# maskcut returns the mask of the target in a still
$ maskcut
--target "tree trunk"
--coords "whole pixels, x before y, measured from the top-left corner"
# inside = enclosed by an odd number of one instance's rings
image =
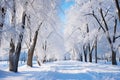
[[[87,54],[86,53],[84,54],[85,58],[85,62],[87,62]]]
[[[116,53],[113,49],[112,51],[112,65],[117,65],[116,57]]]
[[[27,65],[31,67],[32,67],[32,61],[35,48],[37,40],[39,28],[41,27],[42,23],[41,23],[35,33],[34,37],[33,42],[29,50],[28,49],[28,54]]]
[[[9,64],[10,62],[9,69],[10,71],[17,72],[18,70],[17,71],[18,67],[19,57],[20,56],[21,46],[23,38],[24,31],[25,25],[25,19],[26,15],[27,14],[23,13],[22,22],[22,30],[20,34],[19,35],[18,41],[17,45],[16,50],[14,50],[15,48],[14,44],[12,39],[11,38],[10,46],[11,48],[9,54]]]
[[[107,23],[103,14],[103,10],[101,8],[100,10],[101,16],[105,25],[106,32],[105,30],[106,37],[109,43],[111,49],[112,55],[112,65],[117,65],[116,56],[116,51],[114,51],[114,45],[113,45],[115,42],[114,37],[116,33],[116,28],[117,30],[116,26],[117,24],[117,20],[115,20],[114,32],[113,36],[113,40],[111,39],[109,29]],[[119,0],[115,0],[117,1],[118,1]],[[118,3],[119,2],[117,2],[117,3]]]
[[[89,53],[89,62],[92,62],[92,55],[93,54]]]
[[[95,63],[97,63],[97,38],[96,36],[95,45]]]
[[[80,61],[83,61],[82,54],[80,54]]]
[[[19,59],[21,49],[21,45],[23,37],[23,34],[20,34],[18,43],[16,49],[15,53],[14,50],[15,47],[14,44],[11,39],[10,47],[11,45],[11,47],[9,55],[9,64],[10,62],[9,66],[9,70],[15,72],[17,72]]]
[[[92,52],[90,48],[90,43],[88,43],[88,47],[89,57],[89,62],[92,62]]]
[[[36,45],[37,39],[38,31],[36,31],[35,34],[32,46],[30,48],[28,51],[28,57],[27,64],[28,66],[32,67],[32,62],[34,50]]]
[[[87,46],[87,52],[89,55],[89,62],[92,62],[92,53],[90,49],[91,45],[90,47],[90,40]],[[87,33],[89,33],[89,27],[87,23]]]
[[[15,61],[14,61],[14,54],[15,54],[15,43],[14,43],[14,38],[13,38],[14,36],[12,36],[11,41],[10,41],[10,51],[9,51],[9,70],[14,72],[14,66],[16,65],[14,63]],[[12,0],[13,1],[12,8],[13,10],[12,10],[12,19],[11,19],[11,24],[13,28],[15,28],[15,1],[14,0]],[[14,35],[12,34],[12,35]]]
[[[14,56],[13,55],[15,51],[15,46],[12,39],[11,40],[10,45],[9,58],[9,71],[14,71]]]
[[[23,34],[20,34],[19,37],[19,41],[17,45],[15,54],[14,59],[15,62],[14,65],[15,63],[14,68],[14,72],[17,72],[19,59],[20,54],[21,50],[21,46],[23,37]]]
[[[83,46],[84,56],[85,62],[87,62],[87,54],[86,50],[85,45]]]

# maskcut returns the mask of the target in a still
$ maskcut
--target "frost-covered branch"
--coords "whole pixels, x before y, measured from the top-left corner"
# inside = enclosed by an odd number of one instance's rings
[[[86,14],[87,15],[92,15],[95,19],[99,25],[103,30],[105,33],[105,29],[104,28],[95,14],[93,10],[92,13]]]

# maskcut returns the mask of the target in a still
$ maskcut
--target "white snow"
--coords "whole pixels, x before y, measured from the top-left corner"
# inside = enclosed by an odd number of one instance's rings
[[[38,64],[34,63],[34,66],[32,68],[25,65],[20,65],[19,68],[19,72],[17,73],[11,72],[10,73],[6,67],[9,65],[5,63],[0,63],[0,80],[120,80],[120,67],[119,65],[115,66],[108,64],[103,64],[99,63],[99,64],[92,63],[88,63],[76,61],[55,61],[57,62],[53,62],[42,64],[42,66],[38,66]]]

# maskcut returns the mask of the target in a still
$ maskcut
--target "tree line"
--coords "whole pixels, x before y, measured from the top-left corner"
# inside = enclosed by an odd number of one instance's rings
[[[94,61],[91,59],[95,58],[95,63],[99,62],[97,61],[98,59],[100,54],[103,55],[107,53],[108,52],[110,56],[111,54],[111,59],[112,65],[117,65],[117,60],[115,59],[119,56],[116,56],[120,47],[119,40],[120,42],[120,32],[119,34],[120,26],[120,16],[119,18],[120,12],[120,7],[119,0],[105,0],[107,1],[101,0],[84,0],[86,1],[75,0],[75,3],[71,8],[66,14],[68,14],[68,20],[66,26],[66,30],[69,30],[69,32],[66,31],[65,33],[66,37],[66,45],[68,52],[72,55],[74,59],[78,59],[83,60],[83,58],[85,62],[89,61],[90,62]],[[117,9],[117,13],[116,11]],[[93,54],[94,52],[94,56]]]
[[[52,44],[53,42],[51,41],[52,37],[56,38],[57,41],[61,43],[59,44],[63,43],[60,41],[62,40],[61,33],[59,30],[61,26],[60,20],[57,14],[58,14],[58,12],[59,8],[56,7],[60,5],[60,1],[58,0],[36,0],[1,0],[0,3],[0,47],[4,52],[9,53],[9,70],[14,72],[18,72],[18,66],[20,54],[24,47],[28,54],[27,61],[27,65],[31,67],[33,66],[32,59],[33,61],[33,55],[36,55],[37,61],[40,66],[46,59],[49,59],[49,57],[47,56],[48,51],[52,49],[53,49],[55,53],[52,52],[53,55],[50,56],[53,56],[54,58],[54,54],[56,54],[59,49],[55,49],[60,46],[56,46],[57,44],[58,43]],[[4,51],[4,49],[9,49],[6,51]],[[50,47],[51,49],[47,48]],[[44,46],[45,43],[45,48]],[[41,56],[42,58],[39,57]],[[46,54],[45,52],[46,50]],[[49,55],[51,54],[48,54]],[[44,57],[45,56],[47,57]]]

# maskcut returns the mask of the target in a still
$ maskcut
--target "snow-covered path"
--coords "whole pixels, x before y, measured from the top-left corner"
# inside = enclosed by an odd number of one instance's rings
[[[120,80],[120,66],[116,66],[100,64],[89,63],[85,63],[76,61],[56,61],[58,62],[53,62],[44,64],[40,67],[36,64],[35,63],[33,68],[32,68],[25,66],[23,66],[19,67],[19,71],[18,73],[8,72],[8,70],[4,71],[0,71],[0,80]]]

